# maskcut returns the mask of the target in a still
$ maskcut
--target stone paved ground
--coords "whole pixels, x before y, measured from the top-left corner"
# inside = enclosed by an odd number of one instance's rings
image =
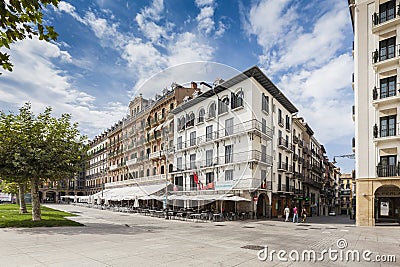
[[[202,222],[167,220],[135,214],[119,213],[66,205],[47,205],[53,208],[75,213],[81,215],[73,219],[86,225],[81,227],[39,228],[25,229],[0,229],[0,266],[310,266],[399,266],[399,263],[357,262],[335,261],[329,260],[329,255],[325,254],[324,261],[306,262],[280,261],[275,254],[274,260],[260,261],[257,256],[258,250],[267,246],[269,251],[274,250],[298,251],[313,250],[321,257],[321,251],[329,248],[338,250],[337,243],[338,239],[344,239],[348,246],[341,251],[356,250],[370,250],[374,253],[371,258],[377,255],[395,255],[400,262],[400,227],[381,227],[371,228],[355,227],[353,221],[344,216],[311,218],[306,224],[285,223],[281,220],[273,220],[214,222]]]

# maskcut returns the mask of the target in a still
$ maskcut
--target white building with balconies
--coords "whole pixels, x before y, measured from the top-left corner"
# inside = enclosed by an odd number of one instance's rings
[[[399,55],[400,23],[399,0],[349,0],[350,15],[353,23],[354,35],[354,63],[355,67],[354,76],[355,110],[355,135],[354,146],[356,157],[356,182],[357,186],[356,209],[356,219],[357,225],[364,225],[371,226],[381,222],[400,222],[400,169],[399,164],[400,148],[399,121],[400,103],[398,77],[400,72]]]
[[[174,194],[186,196],[185,206],[190,205],[190,197],[197,198],[201,196],[205,199],[218,200],[215,208],[229,210],[228,203],[222,202],[225,196],[237,196],[245,198],[248,202],[238,203],[243,211],[253,211],[259,216],[270,216],[272,193],[286,188],[285,183],[292,172],[292,163],[291,126],[292,116],[297,110],[294,106],[281,92],[262,72],[258,67],[254,67],[212,88],[180,105],[173,111],[175,124],[174,143],[175,148],[173,160],[174,164],[172,175],[172,182],[174,186]]]

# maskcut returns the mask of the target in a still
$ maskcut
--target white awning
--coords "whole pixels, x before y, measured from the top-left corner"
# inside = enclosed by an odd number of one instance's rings
[[[103,192],[99,192],[91,196],[98,198],[101,198],[114,201],[129,200],[133,200],[136,198],[140,199],[145,196],[148,196],[157,192],[165,188],[166,184],[162,183],[163,184],[158,184],[138,186],[127,186],[119,188],[114,188],[106,190],[103,190]]]
[[[157,127],[157,126],[152,128],[147,132],[150,134],[152,134],[155,130]]]
[[[155,129],[155,131],[161,130],[163,128],[164,124],[162,124],[158,125]]]

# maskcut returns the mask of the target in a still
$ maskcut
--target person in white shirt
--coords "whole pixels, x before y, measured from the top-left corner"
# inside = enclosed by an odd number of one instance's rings
[[[284,212],[286,217],[285,222],[287,222],[289,218],[290,210],[287,205],[285,209],[284,210]]]

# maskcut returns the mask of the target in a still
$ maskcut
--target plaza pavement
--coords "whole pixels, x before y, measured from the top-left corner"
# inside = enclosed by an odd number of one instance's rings
[[[296,224],[279,220],[260,220],[217,222],[198,222],[160,219],[136,214],[119,213],[69,205],[46,205],[53,208],[78,214],[79,216],[70,218],[86,225],[81,227],[33,228],[14,229],[6,228],[0,229],[0,266],[310,266],[399,266],[399,263],[392,263],[331,261],[327,256],[323,262],[281,262],[275,256],[274,260],[260,261],[257,256],[258,251],[266,246],[271,250],[298,250],[301,254],[302,250],[314,250],[318,253],[325,249],[337,249],[337,239],[345,238],[347,246],[344,250],[370,250],[375,254],[395,255],[400,262],[400,227],[377,227],[373,228],[355,227],[353,222],[346,216],[324,217],[314,217],[304,224]]]

